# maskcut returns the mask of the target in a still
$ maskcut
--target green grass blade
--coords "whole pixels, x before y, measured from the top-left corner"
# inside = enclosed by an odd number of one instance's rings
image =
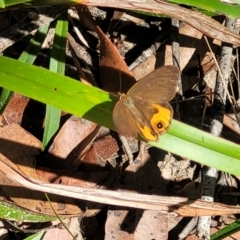
[[[46,193],[45,194],[45,195],[47,199],[47,200],[49,203],[52,210],[55,214],[58,219],[66,230],[72,237],[74,239],[77,237],[73,235],[71,231],[70,231],[68,226],[64,223],[62,219],[58,214],[52,205],[51,201]]]
[[[100,89],[86,86],[78,81],[50,71],[42,68],[20,62],[16,60],[1,56],[0,57],[0,85],[23,94],[23,95],[31,97],[36,100],[53,105],[65,111],[81,116],[85,116],[90,120],[98,119],[98,122],[102,125],[111,124],[111,117],[109,113],[112,109],[111,100],[110,95]],[[96,112],[91,110],[95,105],[99,105],[97,108],[102,110]],[[118,99],[114,98],[115,102]]]
[[[160,137],[160,141],[157,143],[151,143],[152,145],[166,150],[198,162],[205,165],[210,166],[223,171],[236,175],[240,174],[240,146],[231,142],[218,137],[212,135],[177,121],[173,121],[172,125],[168,133]]]
[[[68,28],[68,24],[67,13],[63,14],[62,14],[57,22],[57,24],[55,30],[54,42],[53,43],[52,52],[50,62],[50,70],[57,73],[62,74],[64,75],[65,71],[66,44],[67,38]]]
[[[5,8],[6,6],[5,5],[5,1],[4,0],[0,0],[0,8]]]
[[[47,24],[42,27],[38,29],[38,30],[34,35],[25,49],[20,56],[18,60],[26,63],[33,64],[36,59],[39,52],[48,32],[50,24]]]
[[[72,0],[61,0],[57,1],[41,0],[43,1],[37,0],[4,0],[6,1],[2,1],[2,5],[0,5],[1,8],[5,8],[14,6],[14,8],[16,7],[33,6],[44,6],[61,5],[70,5],[68,6],[79,4],[84,1]]]
[[[230,236],[235,233],[239,231],[240,231],[240,219],[238,219],[238,220],[228,225],[222,229],[217,232],[213,234],[212,234],[210,239],[213,240],[220,240],[224,239],[229,236]]]
[[[49,23],[38,30],[32,38],[24,51],[23,51],[18,60],[26,63],[33,64],[37,57],[37,55],[41,48],[43,42],[45,38],[49,28]],[[0,113],[1,115],[4,111],[14,92],[7,89],[3,89],[0,96]]]
[[[3,113],[7,106],[9,102],[10,101],[13,94],[13,91],[7,89],[3,89],[0,95],[0,114],[4,114]]]
[[[60,109],[55,107],[51,105],[47,105],[46,107],[45,122],[44,132],[43,136],[42,145],[42,150],[44,151],[46,147],[49,143],[52,138],[56,133],[59,128],[60,123],[61,111]]]
[[[64,75],[65,72],[66,42],[68,30],[68,24],[67,13],[63,14],[62,14],[57,22],[52,50],[52,52],[50,60],[50,65],[49,70]],[[43,146],[42,144],[43,151],[49,142],[59,129],[61,113],[61,109],[55,107],[51,105],[47,105],[46,110],[45,126],[44,130],[43,141],[42,140]]]
[[[25,240],[41,240],[43,237],[45,233],[46,232],[43,231],[36,233],[24,239]]]
[[[54,216],[50,216],[38,213],[35,213],[20,207],[10,202],[8,202],[0,201],[0,218],[2,219],[6,219],[12,221],[17,221],[36,222],[43,222],[52,221],[58,219]]]
[[[80,116],[104,126],[113,129],[112,116],[112,110],[117,101],[117,98],[97,88],[93,87],[87,86],[77,81],[61,75],[49,71],[45,69],[19,62],[15,60],[4,57],[0,57],[0,85],[7,88],[42,102],[53,105],[67,112]],[[240,175],[240,147],[236,144],[214,136],[197,129],[173,120],[173,122],[169,132],[160,137],[159,143],[151,143],[152,145],[198,162],[236,175]],[[14,73],[11,69],[15,69]]]
[[[229,17],[238,18],[240,14],[240,6],[237,4],[231,4],[223,2],[219,0],[200,0],[196,1],[188,0],[171,0],[167,2],[187,5],[199,9],[199,11],[203,10],[206,11],[211,12],[217,15],[222,14],[223,14]],[[42,5],[40,6],[59,5],[68,5],[85,4],[89,5],[92,4],[87,1],[85,1],[67,0],[52,1],[46,0],[41,1],[37,0],[9,0],[4,2],[3,2],[2,6],[0,4],[0,8],[1,7],[7,7],[19,4],[26,4],[26,6],[32,5],[33,6],[37,6]],[[134,9],[129,7],[128,10],[135,10],[144,11],[144,3],[142,9]],[[112,8],[117,7],[118,3],[116,2],[117,3],[112,3]],[[100,6],[104,6],[101,0],[99,0],[99,4],[95,4]],[[152,3],[146,3],[146,5],[150,5]]]
[[[30,0],[4,0],[6,1],[2,1],[4,2],[3,7],[4,8],[11,6],[13,6],[19,4],[27,4],[27,3],[31,4],[32,1]],[[2,5],[1,6],[2,8]]]
[[[238,18],[240,14],[240,7],[239,5],[235,5],[222,2],[219,0],[210,0],[212,1],[206,0],[200,0],[196,1],[188,0],[171,0],[167,2],[182,4],[205,10],[213,13],[216,15],[224,14],[225,15],[229,17]]]

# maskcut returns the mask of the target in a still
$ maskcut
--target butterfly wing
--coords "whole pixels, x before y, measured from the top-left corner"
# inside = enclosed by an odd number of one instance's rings
[[[158,136],[163,134],[169,129],[171,124],[173,111],[171,105],[167,102],[163,102],[159,103],[155,102],[151,102],[143,100],[137,99],[137,101],[133,100],[135,106],[141,114],[142,118],[136,118],[136,124],[138,128],[140,134],[146,139],[152,141],[156,141],[158,138]]]
[[[136,138],[137,136],[138,130],[134,120],[133,115],[129,109],[125,106],[123,100],[119,100],[115,106],[113,112],[113,122],[115,126],[116,130],[119,134],[123,136],[128,137]]]
[[[146,118],[142,111],[144,109],[139,105],[137,104],[134,108],[134,110],[129,108],[125,103],[124,105],[124,99],[121,99],[115,106],[114,110],[113,111],[113,121],[116,129],[119,134],[123,136],[128,137],[136,138],[138,134],[138,133],[145,139],[149,141],[155,141],[158,139],[158,135],[159,133],[156,134],[153,130],[150,124],[148,119]],[[148,114],[146,116],[149,116],[149,120],[152,112],[149,107],[148,109],[147,107]]]
[[[168,65],[170,66],[165,66],[161,67],[150,73],[137,82],[129,91],[127,94],[133,98],[145,100],[143,99],[146,99],[151,102],[167,102],[171,100],[174,96],[176,93],[177,89],[177,85],[180,72],[177,67]]]
[[[164,66],[147,75],[133,86],[126,95],[123,96],[115,106],[113,113],[113,121],[117,131],[123,136],[136,138],[138,133],[147,140],[152,141],[156,141],[160,135],[166,132],[170,126],[172,118],[172,108],[168,102],[173,98],[177,90],[177,84],[180,72],[175,66]]]
[[[138,133],[145,139],[149,141],[157,141],[158,136],[166,132],[169,128],[171,123],[172,117],[172,109],[169,103],[155,103],[143,100],[138,99],[135,102],[133,98],[134,108],[129,108],[128,104],[124,104],[124,99],[121,99],[116,105],[113,112],[113,120],[116,130],[122,135],[126,137],[131,137],[136,138]]]

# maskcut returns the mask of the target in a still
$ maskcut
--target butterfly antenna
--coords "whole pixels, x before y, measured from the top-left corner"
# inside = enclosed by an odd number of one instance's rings
[[[120,89],[119,93],[122,94],[122,84],[121,75],[121,71],[119,71],[119,78],[120,82],[119,85],[120,83],[120,88],[118,89]]]

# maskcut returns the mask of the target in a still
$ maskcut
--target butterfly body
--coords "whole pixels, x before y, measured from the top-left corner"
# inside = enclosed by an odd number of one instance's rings
[[[169,128],[171,123],[173,112],[171,105],[168,103],[175,95],[177,88],[177,82],[179,74],[179,70],[173,66],[165,66],[157,69],[140,80],[129,90],[127,94],[122,94],[113,111],[113,121],[118,132],[123,136],[136,138],[138,133],[145,139],[148,141],[157,141],[159,135],[164,134]]]

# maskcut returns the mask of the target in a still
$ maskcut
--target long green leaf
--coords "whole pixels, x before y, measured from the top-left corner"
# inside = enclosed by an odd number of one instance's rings
[[[229,236],[239,231],[240,231],[240,221],[239,219],[234,222],[228,225],[222,229],[211,235],[211,240],[220,240],[224,239]]]
[[[39,240],[43,239],[43,237],[45,233],[46,232],[42,231],[37,233],[36,233],[30,236],[29,236],[23,240]]]
[[[66,44],[68,29],[68,24],[67,13],[63,13],[65,14],[62,14],[57,22],[52,50],[51,55],[50,61],[50,65],[49,70],[64,75],[65,71],[65,64],[66,48]],[[54,135],[55,135],[59,128],[60,122],[61,113],[61,109],[55,107],[51,105],[47,105],[46,110],[45,126],[42,144],[42,149],[44,150]]]
[[[32,38],[25,49],[17,60],[27,63],[33,64],[37,57],[38,52],[40,51],[42,44],[48,31],[49,25],[50,24],[46,24],[46,25],[39,29]],[[2,114],[3,113],[13,94],[13,93],[14,92],[7,89],[3,89],[3,90],[0,95],[0,114]]]
[[[45,69],[19,62],[15,60],[4,57],[0,57],[0,85],[7,88],[42,102],[53,105],[63,110],[95,122],[101,125],[114,129],[112,121],[112,110],[117,101],[117,98],[97,88],[87,86],[77,81],[61,75],[49,71]],[[158,143],[149,143],[152,145],[198,162],[236,175],[240,175],[240,150],[239,145],[211,135],[202,131],[176,121],[173,121],[172,125],[168,133],[161,136]],[[14,67],[16,71],[11,71]]]
[[[15,204],[10,202],[6,202],[2,200],[0,202],[0,217],[1,219],[5,219],[13,221],[18,221],[37,222],[46,222],[54,220],[58,219],[57,218],[56,216],[50,216],[38,213],[35,213],[28,210],[20,207]]]
[[[222,2],[224,1],[216,0],[210,0],[212,1],[206,0],[200,0],[196,1],[188,0],[170,0],[167,2],[182,4],[209,11],[216,14],[217,15],[223,14],[229,17],[238,18],[240,14],[240,6],[238,5],[231,4],[227,3]]]
[[[240,6],[236,4],[231,4],[218,0],[200,0],[196,1],[188,0],[170,0],[168,2],[186,5],[191,6],[200,10],[202,10],[209,11],[218,15],[223,14],[230,17],[238,18],[240,14]],[[84,0],[79,1],[75,0],[61,0],[57,1],[41,0],[43,1],[35,0],[5,0],[0,6],[0,7],[4,8],[20,4],[26,4],[26,6],[32,5],[33,6],[37,6],[42,5],[40,6],[59,5],[72,5],[81,4],[102,6],[103,8],[104,4],[101,0],[93,2],[92,1]],[[142,5],[142,9],[138,9],[136,10],[142,11],[144,11],[144,7],[145,5],[149,5],[152,3],[149,1],[143,1]],[[134,0],[129,1],[129,0],[125,2],[128,3],[133,6],[132,9],[130,7],[127,9],[131,10],[135,10],[134,5]],[[118,3],[113,1],[111,7],[113,8],[117,8]]]
[[[4,0],[0,0],[0,8],[5,8],[6,6],[5,5],[5,1]]]

